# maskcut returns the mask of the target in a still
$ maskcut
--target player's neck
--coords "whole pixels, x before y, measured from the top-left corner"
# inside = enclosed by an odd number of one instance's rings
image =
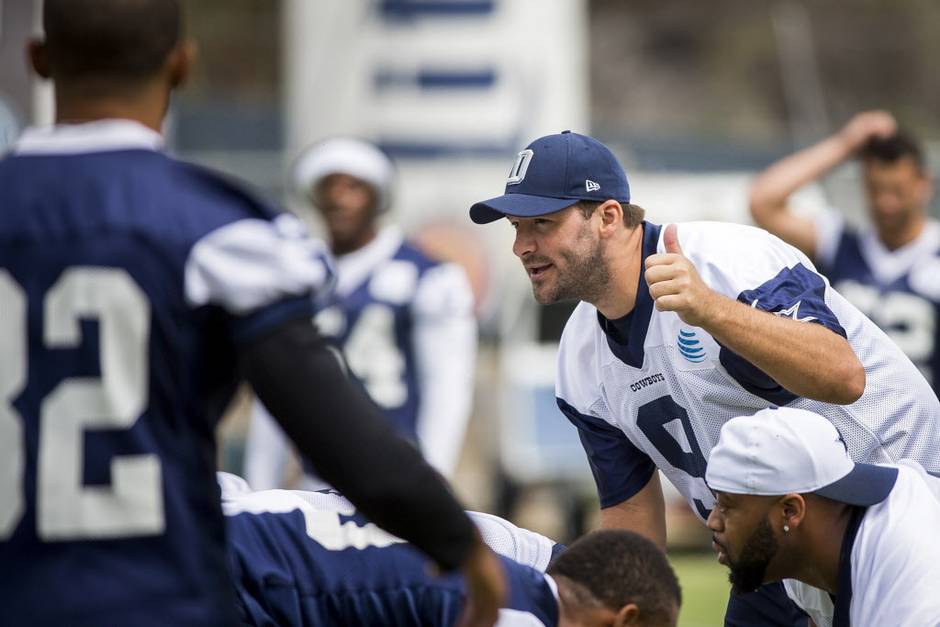
[[[355,235],[347,238],[331,239],[331,251],[336,256],[341,256],[356,252],[374,241],[378,235],[378,229],[375,225],[371,225]]]
[[[73,124],[108,119],[126,119],[138,122],[157,132],[162,132],[162,124],[168,106],[169,92],[156,82],[144,84],[133,90],[129,89],[123,92],[103,89],[101,85],[95,85],[82,81],[74,83],[57,83],[55,92],[56,112],[55,120],[57,124]]]
[[[819,518],[815,527],[808,535],[805,545],[798,551],[794,551],[793,570],[789,573],[781,573],[782,577],[797,579],[803,582],[834,594],[838,594],[838,576],[843,542],[853,511],[851,507],[841,505],[838,510]]]
[[[613,244],[609,247],[609,254],[606,259],[610,272],[610,289],[604,291],[603,295],[592,303],[602,315],[611,320],[620,318],[630,313],[635,307],[643,260],[642,255],[643,229],[642,225],[633,229],[627,236],[625,244],[621,245]]]
[[[900,228],[890,230],[882,229],[878,231],[878,236],[883,245],[889,250],[894,251],[914,241],[921,235],[926,224],[926,214],[923,212],[918,214]]]

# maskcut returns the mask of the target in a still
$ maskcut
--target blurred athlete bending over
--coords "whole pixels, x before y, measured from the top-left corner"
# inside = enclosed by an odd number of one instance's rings
[[[231,564],[243,619],[252,624],[275,624],[284,626],[341,625],[453,626],[464,602],[464,583],[459,576],[433,578],[428,575],[425,560],[411,547],[363,519],[343,498],[334,493],[275,490],[251,492],[244,481],[231,475],[221,475]],[[547,538],[517,527],[499,517],[470,512],[487,543],[498,552],[509,579],[509,594],[497,623],[502,627],[579,627],[634,626],[667,627],[675,625],[681,599],[679,585],[664,553],[643,536],[625,531],[601,531],[585,536],[559,555]]]

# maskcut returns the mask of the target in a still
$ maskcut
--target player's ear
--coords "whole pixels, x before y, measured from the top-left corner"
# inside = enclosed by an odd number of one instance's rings
[[[169,77],[170,87],[174,89],[184,85],[188,79],[192,68],[198,55],[198,49],[196,43],[192,40],[184,40],[177,44],[167,57],[166,66],[167,72]]]
[[[608,199],[599,206],[596,211],[600,218],[602,223],[602,229],[605,231],[616,232],[622,225],[624,220],[623,209],[618,201],[612,199]]]
[[[615,615],[612,625],[615,627],[628,627],[635,626],[640,624],[640,611],[638,606],[633,603],[629,603],[621,608],[619,612]]]
[[[791,493],[781,497],[779,503],[781,507],[783,518],[781,522],[781,526],[785,525],[791,530],[796,529],[802,522],[805,516],[806,506],[805,499],[799,494],[795,493]]]
[[[51,70],[49,66],[48,51],[44,40],[37,38],[31,38],[27,44],[26,53],[30,65],[37,75],[45,79],[51,78]]]

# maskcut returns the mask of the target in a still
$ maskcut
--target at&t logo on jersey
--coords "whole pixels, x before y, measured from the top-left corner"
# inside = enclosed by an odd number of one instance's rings
[[[686,360],[693,363],[700,363],[704,361],[707,355],[700,341],[696,336],[695,331],[690,331],[680,330],[677,339],[677,346],[682,357]]]

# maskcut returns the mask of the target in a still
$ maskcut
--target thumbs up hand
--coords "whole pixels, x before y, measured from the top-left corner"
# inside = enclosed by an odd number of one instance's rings
[[[720,296],[703,282],[691,261],[685,257],[679,243],[676,224],[667,225],[662,236],[666,252],[650,255],[645,261],[645,278],[656,307],[659,311],[675,311],[684,322],[691,326],[703,326],[720,307]]]

